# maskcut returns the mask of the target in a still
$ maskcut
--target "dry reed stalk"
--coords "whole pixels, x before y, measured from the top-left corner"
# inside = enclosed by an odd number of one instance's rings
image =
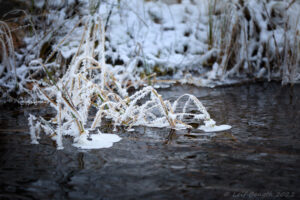
[[[238,19],[236,19],[236,22],[235,22],[231,31],[231,35],[229,44],[226,49],[225,58],[226,59],[222,61],[222,76],[224,77],[226,70],[227,70],[228,62],[233,53],[235,43],[237,42],[235,37],[237,33],[238,29]]]
[[[92,130],[96,128],[97,125],[101,119],[103,111],[103,107],[104,107],[108,104],[104,103],[99,107],[99,108],[95,117],[91,126],[91,128]]]
[[[1,40],[2,52],[5,52],[5,56],[6,54],[10,60],[5,64],[8,64],[7,68],[8,72],[9,70],[14,72],[14,76],[16,83],[17,81],[16,64],[14,47],[12,34],[11,33],[9,26],[5,22],[0,20],[0,35],[2,38]],[[10,63],[12,59],[13,63],[13,65]],[[6,59],[5,57],[4,59]]]
[[[55,106],[57,106],[56,102],[53,101],[40,87],[36,84],[34,85],[39,89],[40,93],[41,91],[43,95],[47,98],[49,102],[53,104],[53,106],[57,107]]]
[[[62,45],[67,38],[70,38],[68,37],[72,34],[76,27],[78,27],[78,25],[82,22],[82,18],[71,30],[58,44],[48,57],[46,59],[44,63],[48,63],[48,62],[54,55],[58,49],[60,45]]]
[[[182,120],[175,119],[175,122],[181,124],[187,128],[190,129],[194,128],[193,127],[181,121]]]
[[[15,9],[13,10],[9,12],[8,12],[2,16],[3,18],[10,14],[17,14],[18,12],[22,12],[25,16],[26,20],[27,18],[30,24],[31,29],[32,28],[36,38],[37,38],[37,32],[35,28],[35,26],[31,19],[31,15],[30,17],[25,10],[19,9]],[[11,18],[14,19],[16,18]]]
[[[81,121],[82,121],[82,120],[79,114],[76,110],[76,108],[72,106],[68,100],[63,96],[62,95],[62,99],[64,103],[70,110],[74,115],[75,116]]]
[[[171,127],[171,128],[175,128],[176,126],[176,122],[175,124],[174,119],[170,119],[168,110],[161,96],[161,95],[158,94],[156,90],[152,89],[152,91],[157,98],[159,99],[160,103],[163,108],[165,116]]]
[[[62,109],[61,104],[59,99],[58,106],[58,115],[57,119],[58,118],[57,122],[58,124],[57,123],[58,127],[58,131],[57,129],[58,133],[57,134],[58,140],[61,140],[62,138],[62,132],[61,127],[62,129],[61,125],[62,127],[62,122],[61,117]]]

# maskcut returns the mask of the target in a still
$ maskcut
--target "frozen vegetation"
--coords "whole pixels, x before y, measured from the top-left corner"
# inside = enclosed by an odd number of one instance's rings
[[[2,101],[11,101],[19,103],[35,103],[48,102],[58,113],[50,121],[34,115],[29,116],[30,131],[33,144],[38,142],[40,131],[55,140],[58,148],[63,148],[63,136],[67,135],[74,136],[74,146],[85,148],[96,148],[95,141],[105,141],[99,147],[108,147],[120,139],[113,135],[103,134],[90,134],[100,127],[103,119],[110,119],[115,127],[124,125],[129,130],[136,126],[169,127],[174,129],[192,128],[185,123],[186,118],[197,120],[204,124],[200,129],[208,132],[230,129],[228,125],[216,126],[206,109],[196,97],[187,94],[172,102],[162,99],[155,88],[178,82],[211,87],[219,85],[259,79],[266,80],[280,80],[283,84],[299,82],[300,78],[300,24],[300,1],[250,0],[246,1],[228,0],[193,0],[171,1],[113,0],[102,1],[88,0],[51,1],[35,0],[33,6],[35,14],[29,15],[24,11],[14,11],[23,13],[22,26],[29,32],[24,39],[24,48],[14,49],[12,34],[14,30],[9,27],[7,22],[0,21],[1,66],[0,71],[0,92]],[[133,94],[128,92],[131,87],[137,91]],[[190,113],[190,107],[196,108],[196,112]],[[87,120],[94,116],[92,121]],[[178,104],[183,105],[182,109]]]
[[[201,102],[195,96],[186,94],[180,97],[173,103],[164,100],[152,86],[146,86],[137,91],[132,95],[128,95],[127,88],[132,86],[137,87],[138,81],[122,68],[106,64],[104,46],[105,42],[104,31],[104,27],[101,22],[100,18],[95,16],[89,16],[85,23],[85,28],[82,34],[81,41],[76,53],[64,75],[57,80],[51,75],[46,66],[42,63],[43,67],[47,74],[50,83],[42,87],[37,84],[35,84],[33,89],[41,99],[47,101],[56,110],[57,114],[54,119],[47,120],[41,117],[37,117],[30,115],[29,120],[31,138],[33,143],[37,143],[41,130],[55,140],[59,150],[63,148],[63,136],[68,135],[74,137],[74,146],[88,149],[93,148],[110,146],[111,143],[118,141],[113,134],[102,134],[100,131],[97,135],[89,133],[102,125],[100,124],[103,118],[110,119],[115,128],[118,126],[125,126],[129,130],[134,126],[165,127],[169,127],[173,129],[192,128],[184,122],[186,118],[204,121],[205,127],[211,130],[222,130],[223,126],[217,126]],[[91,108],[95,108],[96,112],[91,124],[88,119],[89,119]],[[189,107],[194,107],[197,111],[189,112]],[[99,45],[95,47],[96,37]],[[182,109],[178,103],[184,103]],[[94,141],[101,141],[105,143],[98,143]]]

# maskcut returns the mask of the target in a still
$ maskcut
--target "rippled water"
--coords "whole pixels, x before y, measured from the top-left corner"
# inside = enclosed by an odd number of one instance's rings
[[[65,150],[58,151],[50,139],[44,137],[38,145],[32,145],[28,134],[27,119],[23,116],[29,113],[51,114],[50,110],[43,107],[18,107],[14,105],[6,105],[1,107],[0,120],[0,199],[273,199],[299,199],[300,174],[300,86],[288,87],[283,87],[275,83],[263,83],[211,89],[188,86],[175,86],[160,91],[164,98],[173,100],[184,93],[192,93],[201,100],[218,124],[230,124],[233,128],[227,131],[209,134],[203,132],[199,130],[170,132],[170,129],[159,129],[139,127],[133,132],[120,131],[121,141],[109,149],[91,150],[87,151],[79,150],[71,146],[71,139],[64,140]]]

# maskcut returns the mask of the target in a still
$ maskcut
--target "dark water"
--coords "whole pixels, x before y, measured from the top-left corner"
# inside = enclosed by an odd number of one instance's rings
[[[92,150],[88,151],[79,150],[71,146],[71,139],[64,140],[65,149],[58,152],[50,139],[44,137],[38,146],[30,144],[27,123],[24,113],[40,113],[44,115],[50,111],[42,107],[27,108],[10,105],[1,107],[0,124],[0,199],[217,199],[266,199],[270,200],[279,199],[299,199],[300,173],[300,86],[288,87],[282,87],[274,82],[213,89],[199,88],[188,86],[174,86],[170,89],[160,90],[165,98],[174,99],[183,93],[191,93],[197,96],[201,100],[218,124],[229,124],[233,126],[232,130],[211,134],[206,134],[198,130],[186,131],[178,131],[172,134],[169,129],[137,128],[135,132],[120,132],[122,140],[109,149]]]

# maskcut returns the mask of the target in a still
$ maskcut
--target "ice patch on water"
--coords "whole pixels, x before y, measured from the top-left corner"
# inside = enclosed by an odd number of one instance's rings
[[[112,147],[113,143],[118,142],[122,139],[117,135],[115,134],[107,134],[109,133],[104,134],[100,133],[101,134],[91,134],[89,138],[87,134],[84,134],[79,137],[73,145],[74,146],[78,148],[85,149],[93,149],[108,148]]]
[[[229,125],[218,125],[220,126],[216,125],[210,126],[205,126],[203,125],[199,127],[199,129],[204,131],[207,132],[214,132],[223,131],[231,129],[231,126]]]
[[[232,128],[231,127],[230,125],[220,125],[218,126],[214,120],[210,119],[205,121],[204,120],[205,125],[200,126],[198,129],[202,130],[206,132],[213,132],[224,131]]]

